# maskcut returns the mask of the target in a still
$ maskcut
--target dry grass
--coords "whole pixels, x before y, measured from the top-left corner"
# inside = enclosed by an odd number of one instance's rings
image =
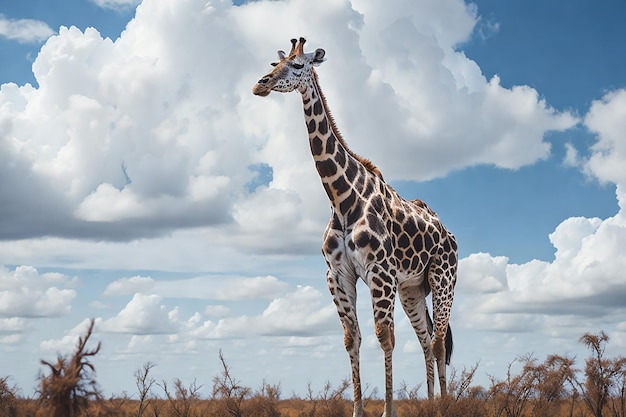
[[[257,391],[243,385],[233,374],[221,351],[218,355],[223,369],[212,379],[211,397],[203,398],[200,393],[202,385],[195,381],[187,385],[175,377],[171,382],[164,381],[158,382],[149,374],[156,365],[148,361],[134,373],[138,393],[130,395],[126,393],[109,399],[103,399],[95,380],[95,370],[89,359],[100,351],[100,342],[92,349],[86,348],[93,329],[93,320],[85,335],[81,337],[72,357],[59,356],[55,362],[41,361],[49,373],[40,375],[40,388],[35,399],[23,398],[18,387],[11,385],[8,377],[0,378],[0,417],[72,417],[76,416],[142,417],[349,417],[352,413],[352,404],[348,397],[350,383],[348,378],[334,388],[329,382],[318,392],[314,392],[309,384],[304,398],[281,399],[281,387],[264,382]],[[596,335],[587,333],[579,341],[589,348],[591,355],[585,361],[584,369],[575,369],[575,360],[566,356],[550,355],[542,362],[530,355],[520,356],[510,363],[505,378],[490,377],[490,386],[486,388],[472,384],[478,365],[459,371],[452,368],[450,372],[448,392],[446,396],[428,400],[418,396],[419,386],[411,388],[402,383],[396,395],[395,407],[399,417],[567,417],[626,417],[626,357],[606,358],[604,352],[609,339],[605,332]],[[365,417],[379,417],[383,411],[383,401],[377,398],[375,389],[364,399]],[[513,372],[515,362],[522,366],[518,373]]]

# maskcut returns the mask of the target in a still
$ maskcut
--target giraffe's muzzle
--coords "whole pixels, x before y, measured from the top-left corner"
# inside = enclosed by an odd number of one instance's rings
[[[254,86],[252,90],[253,94],[264,97],[265,96],[269,95],[271,91],[271,87],[268,83],[270,79],[270,77],[265,77],[261,79]]]

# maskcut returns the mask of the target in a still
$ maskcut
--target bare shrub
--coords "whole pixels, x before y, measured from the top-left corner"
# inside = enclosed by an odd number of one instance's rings
[[[621,366],[621,371],[616,374],[614,386],[614,395],[612,395],[611,404],[611,410],[614,417],[626,417],[626,369],[623,365],[624,358],[617,358],[622,362]]]
[[[468,369],[464,367],[460,372],[452,368],[448,382],[448,390],[447,395],[430,399],[421,399],[418,394],[421,384],[409,389],[405,383],[401,384],[400,389],[397,393],[399,401],[399,410],[403,410],[406,417],[432,417],[449,416],[478,417],[487,415],[484,404],[485,390],[481,387],[472,387],[472,382],[478,368],[478,363]]]
[[[396,397],[400,400],[412,400],[417,401],[419,397],[418,393],[421,388],[422,384],[418,384],[413,387],[409,387],[406,382],[407,381],[402,381],[399,388],[396,391]]]
[[[180,379],[176,378],[173,381],[174,389],[172,392],[164,379],[159,385],[165,394],[170,412],[170,414],[176,417],[190,417],[195,414],[197,403],[200,399],[200,390],[202,386],[197,384],[195,379],[187,388]]]
[[[9,378],[8,376],[6,377],[0,378],[0,416],[13,417],[17,417],[18,415],[17,394],[16,396],[17,388],[15,387],[10,387],[8,382]]]
[[[41,364],[46,365],[51,373],[47,375],[40,374],[40,383],[39,394],[43,407],[42,412],[51,417],[70,417],[77,416],[88,407],[91,400],[101,401],[101,396],[94,375],[95,369],[89,358],[96,355],[99,351],[101,346],[100,341],[93,350],[86,350],[86,346],[92,333],[95,321],[92,319],[84,337],[80,337],[75,352],[71,358],[59,355],[55,364],[41,359]]]
[[[126,416],[125,410],[129,407],[129,403],[131,402],[131,398],[126,391],[122,391],[120,395],[111,396],[105,404],[103,404],[103,408],[107,410],[106,412],[108,417],[114,416]],[[87,414],[90,416],[92,414]]]
[[[245,402],[243,407],[244,415],[259,417],[280,417],[281,415],[278,406],[280,399],[281,391],[280,384],[275,385],[269,384],[264,380],[262,383],[261,389]]]
[[[213,388],[212,397],[215,401],[217,416],[223,416],[242,417],[243,413],[242,404],[244,400],[250,396],[251,390],[249,387],[244,387],[237,379],[232,376],[231,371],[224,358],[222,351],[220,349],[219,357],[222,367],[221,373],[213,378]]]
[[[326,382],[317,398],[317,405],[318,405],[316,417],[343,417],[349,414],[348,412],[350,403],[347,399],[346,392],[351,385],[349,378],[343,379],[338,387],[333,388],[329,381]]]
[[[472,383],[476,372],[478,368],[478,362],[468,369],[464,368],[459,375],[458,372],[454,367],[450,373],[448,388],[448,395],[457,401],[463,398],[467,398],[472,396],[475,394],[470,389]]]
[[[500,380],[493,376],[490,376],[491,384],[488,394],[490,400],[491,410],[492,414],[496,417],[503,415],[510,417],[521,417],[530,398],[533,392],[533,386],[536,381],[536,375],[532,370],[532,365],[535,360],[529,355],[519,357],[514,361],[509,363],[507,367],[507,374],[506,379]],[[512,367],[515,362],[521,362],[523,366],[521,373],[516,376],[512,371]]]
[[[137,369],[134,374],[136,384],[138,391],[138,401],[139,401],[137,413],[137,417],[141,417],[148,406],[150,401],[149,398],[152,387],[155,383],[155,379],[149,376],[149,371],[157,365],[151,362],[144,363],[142,368]]]
[[[613,359],[607,359],[604,355],[609,336],[602,330],[598,335],[586,333],[579,339],[591,352],[591,356],[585,360],[584,383],[575,380],[585,404],[595,417],[602,417],[606,408],[610,405],[617,405],[611,408],[615,415],[624,416],[624,374],[626,370],[626,358],[620,357]],[[616,396],[621,396],[620,401],[615,402]]]
[[[342,417],[350,415],[352,402],[348,400],[346,392],[351,385],[350,379],[344,378],[338,387],[333,388],[331,383],[327,381],[319,392],[315,394],[310,382],[307,385],[307,393],[305,399],[307,406],[303,408],[297,417]]]
[[[574,359],[566,356],[554,355],[549,355],[543,363],[529,362],[526,366],[535,376],[533,411],[533,415],[539,417],[550,417],[558,414],[563,404],[568,396],[573,397],[573,391],[569,392],[566,387],[566,383],[573,380],[575,376],[574,363]]]

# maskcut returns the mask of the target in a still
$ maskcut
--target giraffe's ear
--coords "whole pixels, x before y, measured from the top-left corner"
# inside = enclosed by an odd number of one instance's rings
[[[314,55],[312,62],[315,67],[325,61],[325,50],[321,48],[319,48],[315,50]]]

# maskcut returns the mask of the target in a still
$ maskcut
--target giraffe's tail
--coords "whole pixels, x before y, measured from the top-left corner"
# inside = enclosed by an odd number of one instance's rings
[[[451,328],[452,327],[448,324],[445,341],[445,345],[446,351],[445,362],[447,366],[450,362],[453,350],[453,338]],[[434,326],[433,321],[428,310],[428,306],[426,304],[426,313],[428,329],[430,334],[432,335],[434,330]]]

